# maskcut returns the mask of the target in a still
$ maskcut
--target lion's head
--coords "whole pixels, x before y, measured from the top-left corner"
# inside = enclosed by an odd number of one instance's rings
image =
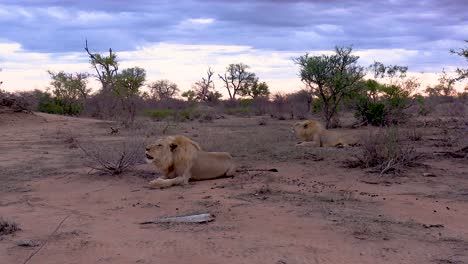
[[[197,143],[184,136],[178,136],[170,136],[158,139],[153,143],[147,146],[146,147],[146,161],[153,164],[165,174],[167,175],[176,169],[176,167],[184,164],[188,160],[192,159],[196,153],[202,149]]]
[[[306,141],[311,140],[314,135],[318,133],[322,133],[324,129],[322,125],[318,122],[311,120],[305,120],[307,121],[296,122],[293,126],[293,132],[301,139]]]

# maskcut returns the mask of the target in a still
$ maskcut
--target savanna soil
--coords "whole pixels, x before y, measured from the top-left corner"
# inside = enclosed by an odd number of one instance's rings
[[[110,122],[41,114],[2,114],[0,120],[0,216],[19,224],[22,230],[13,234],[0,236],[0,263],[23,263],[39,247],[23,247],[16,245],[23,240],[32,240],[46,245],[27,263],[289,263],[468,263],[468,165],[467,161],[433,153],[445,149],[439,145],[441,130],[437,128],[423,128],[421,141],[410,142],[422,156],[418,166],[409,168],[398,175],[380,175],[346,167],[346,161],[358,154],[359,148],[300,148],[294,146],[297,142],[290,130],[291,121],[267,120],[265,125],[259,125],[259,118],[227,118],[208,123],[192,122],[173,124],[150,122],[131,129],[121,128],[117,135],[110,135]],[[76,145],[85,142],[110,146],[134,138],[150,140],[163,132],[167,134],[184,134],[199,142],[208,151],[230,151],[240,165],[247,168],[277,168],[280,172],[257,172],[241,173],[232,178],[193,182],[187,186],[156,190],[146,189],[147,181],[158,176],[149,165],[142,163],[120,176],[109,176],[91,171],[86,167],[82,152]],[[215,221],[204,224],[185,224],[143,225],[138,223],[160,217],[204,212],[215,215]],[[366,133],[367,129],[341,129],[355,136]],[[53,233],[63,219],[64,223]]]

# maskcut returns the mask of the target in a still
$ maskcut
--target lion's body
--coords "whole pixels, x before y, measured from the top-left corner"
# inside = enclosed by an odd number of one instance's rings
[[[301,146],[308,145],[316,147],[327,147],[348,146],[348,145],[340,134],[334,131],[327,130],[323,125],[316,121],[312,120],[305,120],[307,121],[298,122],[293,125],[293,129],[297,137],[304,141],[297,145]]]
[[[194,160],[191,171],[192,175],[191,179],[198,180],[203,180],[217,178],[223,176],[233,176],[235,172],[235,167],[232,156],[226,152],[208,152],[200,151]]]
[[[184,136],[170,136],[165,138],[160,139],[146,148],[146,154],[149,162],[155,165],[157,169],[163,173],[164,176],[150,182],[150,186],[154,188],[168,187],[174,185],[182,185],[187,184],[189,180],[201,180],[212,179],[224,176],[233,176],[235,172],[236,167],[232,157],[228,152],[204,152],[197,143]]]

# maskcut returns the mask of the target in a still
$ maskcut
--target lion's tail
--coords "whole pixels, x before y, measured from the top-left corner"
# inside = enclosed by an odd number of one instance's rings
[[[275,168],[271,168],[273,169],[237,169],[236,172],[242,172],[257,171],[262,171],[273,172],[277,172],[279,171]]]

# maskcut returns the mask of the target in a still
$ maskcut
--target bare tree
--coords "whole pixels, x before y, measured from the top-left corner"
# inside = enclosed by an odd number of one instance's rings
[[[224,82],[225,87],[228,91],[230,99],[236,99],[236,95],[241,94],[243,90],[249,89],[258,79],[254,73],[247,71],[250,67],[242,63],[236,64],[231,64],[227,67],[225,75],[218,75],[220,79]]]
[[[190,102],[194,100],[208,102],[215,102],[223,96],[219,92],[215,90],[215,86],[212,77],[214,73],[211,68],[208,68],[207,73],[207,78],[203,77],[202,80],[197,82],[193,85],[191,90],[185,91],[182,95],[182,97],[186,97]]]
[[[176,84],[168,80],[159,80],[154,82],[149,85],[148,86],[153,99],[159,100],[163,100],[172,98],[177,95],[180,90],[179,89]]]
[[[212,77],[214,73],[211,68],[208,68],[207,73],[207,78],[203,77],[201,81],[196,82],[193,86],[194,91],[198,100],[203,101],[208,101],[210,93],[214,93],[215,87]]]

